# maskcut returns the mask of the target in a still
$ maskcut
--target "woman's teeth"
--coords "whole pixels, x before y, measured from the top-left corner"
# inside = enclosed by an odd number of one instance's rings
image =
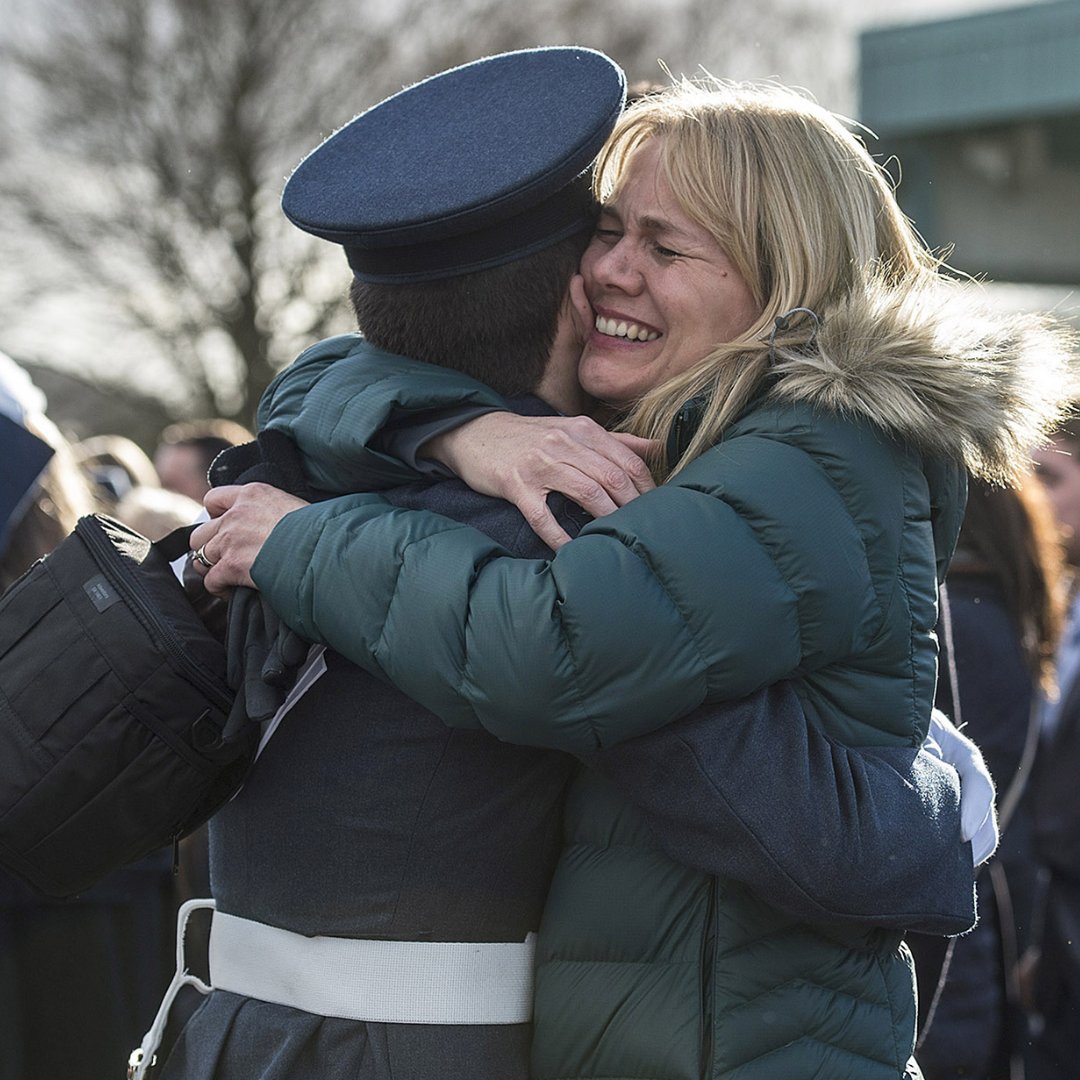
[[[595,324],[597,330],[604,335],[627,338],[631,340],[648,341],[656,340],[660,336],[658,332],[647,330],[635,323],[623,321],[597,316]]]

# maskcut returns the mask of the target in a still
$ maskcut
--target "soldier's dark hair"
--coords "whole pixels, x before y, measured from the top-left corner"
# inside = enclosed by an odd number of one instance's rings
[[[367,340],[381,349],[462,371],[507,397],[533,390],[544,373],[568,286],[591,235],[588,229],[526,257],[493,268],[434,282],[411,284],[375,284],[354,279],[350,293],[359,328]]]

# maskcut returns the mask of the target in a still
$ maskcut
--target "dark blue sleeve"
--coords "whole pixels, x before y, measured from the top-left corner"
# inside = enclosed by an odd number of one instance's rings
[[[956,772],[930,755],[910,748],[847,748],[828,739],[807,718],[791,683],[780,683],[734,703],[704,707],[662,730],[583,757],[587,765],[606,775],[644,814],[665,851],[682,863],[739,881],[780,909],[813,921],[839,920],[949,935],[967,931],[974,922],[974,878],[970,845],[960,838],[959,789]]]
[[[418,453],[421,446],[429,440],[454,429],[475,418],[495,410],[491,407],[462,405],[454,407],[433,410],[428,413],[415,413],[390,424],[374,436],[372,442],[373,448],[408,467],[421,477],[435,479],[444,479],[454,476],[450,470],[434,459],[420,457]]]

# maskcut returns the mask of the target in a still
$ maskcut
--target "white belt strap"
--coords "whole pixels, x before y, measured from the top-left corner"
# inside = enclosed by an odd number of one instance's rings
[[[515,1024],[530,1021],[532,1012],[535,935],[530,933],[524,942],[498,943],[462,943],[391,941],[329,937],[309,937],[217,911],[210,934],[210,968],[212,987],[321,1015],[361,1021],[422,1024]]]
[[[205,995],[211,993],[211,988],[187,971],[185,955],[185,938],[188,919],[192,911],[203,908],[212,910],[216,903],[211,899],[193,899],[182,904],[177,912],[176,971],[162,1001],[151,1027],[145,1035],[139,1048],[131,1053],[128,1064],[128,1080],[143,1080],[147,1071],[155,1062],[155,1057],[164,1033],[171,1007],[182,986],[189,985]]]

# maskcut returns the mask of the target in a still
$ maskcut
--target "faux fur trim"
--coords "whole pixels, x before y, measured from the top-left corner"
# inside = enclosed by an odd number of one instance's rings
[[[801,401],[868,419],[890,433],[917,446],[928,456],[960,458],[972,474],[994,482],[1010,482],[1030,466],[1031,449],[1044,443],[1077,392],[1078,344],[1074,331],[1045,317],[1005,314],[990,307],[979,285],[941,281],[915,290],[901,291],[881,283],[870,290],[865,300],[828,313],[812,350],[778,349],[774,370],[780,376],[770,395],[776,399]]]

